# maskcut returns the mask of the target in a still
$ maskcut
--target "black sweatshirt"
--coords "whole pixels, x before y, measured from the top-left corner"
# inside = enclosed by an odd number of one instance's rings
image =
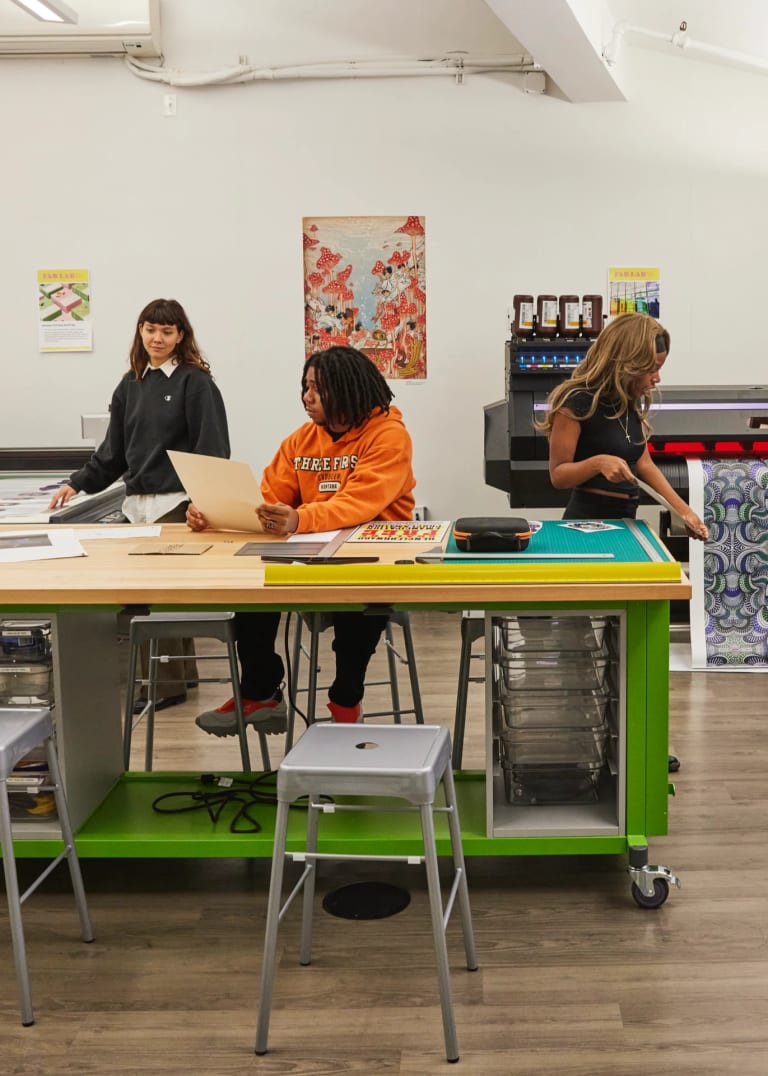
[[[96,494],[120,478],[124,478],[127,494],[151,494],[177,492],[183,488],[165,450],[170,449],[228,458],[230,451],[226,414],[221,394],[209,374],[194,366],[178,364],[169,378],[163,371],[150,369],[137,381],[131,370],[126,374],[114,391],[110,411],[110,420],[105,439],[88,462],[71,476],[70,483],[77,491]]]

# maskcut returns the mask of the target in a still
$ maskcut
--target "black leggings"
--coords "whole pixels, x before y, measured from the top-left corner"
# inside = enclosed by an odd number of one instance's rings
[[[590,493],[575,488],[571,494],[562,519],[567,520],[635,519],[638,503],[637,499],[627,499]]]
[[[331,616],[334,630],[333,648],[336,660],[336,676],[328,692],[330,700],[341,706],[354,707],[363,697],[366,670],[388,620],[386,615],[366,615],[361,612],[332,612]],[[241,690],[244,697],[254,701],[267,699],[277,690],[284,678],[285,670],[282,658],[276,651],[275,645],[281,614],[277,612],[237,612],[235,625],[238,655],[242,668]]]

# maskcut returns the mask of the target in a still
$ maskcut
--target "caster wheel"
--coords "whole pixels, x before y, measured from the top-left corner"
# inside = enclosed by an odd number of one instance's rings
[[[633,882],[631,890],[633,898],[638,906],[647,909],[654,909],[663,905],[666,901],[669,895],[669,884],[665,878],[655,878],[653,884],[654,888],[654,892],[653,896],[648,896],[644,894],[637,884]]]

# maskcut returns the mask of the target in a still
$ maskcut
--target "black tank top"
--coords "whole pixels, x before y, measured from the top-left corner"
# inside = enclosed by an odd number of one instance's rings
[[[592,416],[584,418],[592,404],[595,395],[588,390],[579,390],[568,396],[564,406],[580,421],[581,427],[574,457],[575,463],[602,453],[617,456],[626,461],[635,475],[636,464],[647,447],[639,414],[632,405],[616,418],[616,406],[611,403],[600,402]],[[637,495],[637,487],[630,482],[610,483],[601,473],[581,485],[591,488]]]

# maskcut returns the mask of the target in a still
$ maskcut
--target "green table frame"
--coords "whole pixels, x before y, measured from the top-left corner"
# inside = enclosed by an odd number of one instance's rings
[[[545,613],[554,609],[576,611],[599,606],[609,611],[623,611],[626,617],[626,831],[616,836],[488,837],[486,831],[484,772],[461,771],[456,778],[465,855],[474,856],[602,854],[625,855],[633,848],[647,849],[648,838],[667,833],[667,801],[671,787],[667,776],[668,714],[669,601],[640,599],[614,602],[514,602],[515,610]],[[256,811],[262,828],[258,833],[230,833],[227,814],[214,825],[204,811],[171,815],[154,813],[151,803],[162,793],[200,788],[196,774],[128,772],[121,777],[104,801],[80,828],[75,839],[81,857],[151,858],[196,857],[269,857],[272,853],[275,808],[264,804]],[[328,817],[321,831],[320,851],[354,853],[372,849],[381,854],[419,854],[420,840],[418,817],[407,814],[339,813]],[[61,841],[29,838],[16,841],[16,852],[19,857],[51,856],[61,849]],[[291,817],[288,847],[297,850],[303,845],[304,814],[298,809]],[[52,614],[54,608],[3,609],[3,616]],[[438,819],[438,852],[449,853],[447,827]],[[461,612],[468,603],[421,605],[417,608]],[[510,603],[482,603],[487,611],[510,609]],[[333,606],[302,604],[302,609],[323,610]]]

